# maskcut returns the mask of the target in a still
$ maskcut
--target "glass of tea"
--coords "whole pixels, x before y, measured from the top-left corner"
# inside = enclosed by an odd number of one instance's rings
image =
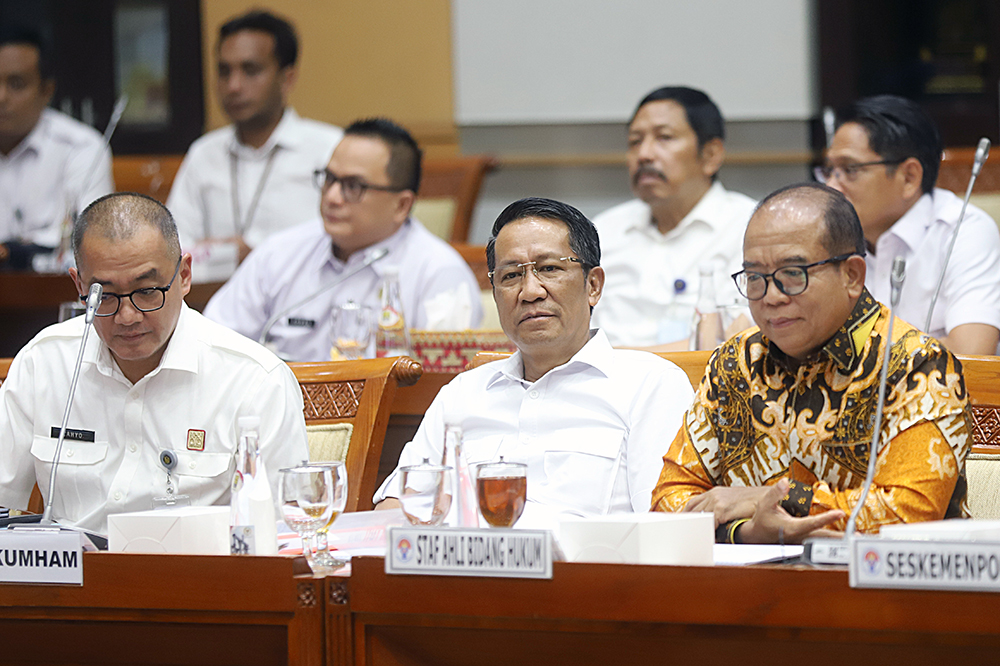
[[[526,502],[526,465],[522,463],[506,462],[501,455],[498,462],[480,464],[476,470],[478,502],[483,517],[493,527],[512,527],[521,516]]]
[[[425,457],[420,465],[405,466],[401,468],[401,485],[399,498],[403,513],[412,525],[441,525],[450,510],[452,498],[452,467],[433,464]]]
[[[342,305],[334,308],[331,314],[331,337],[332,341],[331,360],[356,360],[368,357],[370,344],[374,327],[374,313],[371,308],[349,301]]]

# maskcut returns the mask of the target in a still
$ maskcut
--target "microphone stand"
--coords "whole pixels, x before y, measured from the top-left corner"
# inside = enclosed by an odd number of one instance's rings
[[[967,206],[969,202],[975,182],[982,168],[988,157],[991,144],[988,138],[982,137],[979,142],[975,156],[971,175],[958,220],[952,233],[939,278],[928,311],[925,324],[923,330],[929,334],[933,312],[941,290],[946,271],[960,228],[965,216]]]

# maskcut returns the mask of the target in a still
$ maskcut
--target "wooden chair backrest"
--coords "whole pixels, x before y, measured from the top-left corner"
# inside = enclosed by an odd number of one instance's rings
[[[420,364],[407,357],[350,361],[289,364],[299,382],[303,396],[306,424],[352,423],[353,431],[346,461],[349,489],[346,511],[372,510],[372,497],[375,491],[380,457],[393,401],[397,387],[413,385],[423,372]]]
[[[959,355],[972,408],[974,424],[973,435],[973,451],[980,453],[1000,453],[1000,356],[969,356]],[[692,386],[696,389],[704,374],[704,370],[711,353],[706,351],[695,352],[661,352],[660,356],[675,363],[687,374]],[[510,355],[502,352],[479,352],[470,365],[476,367],[488,362],[505,358]]]
[[[497,168],[498,162],[494,157],[483,155],[470,156],[427,158],[423,161],[421,182],[418,199],[451,199],[454,203],[454,213],[450,231],[445,238],[450,243],[467,243],[473,214],[485,176],[490,172]]]
[[[6,379],[9,369],[11,363],[13,359],[11,358],[0,358],[0,386],[2,386],[3,381]]]
[[[165,155],[136,155],[114,156],[113,161],[113,176],[117,191],[127,191],[145,194],[165,204],[173,182],[184,156],[164,154]]]

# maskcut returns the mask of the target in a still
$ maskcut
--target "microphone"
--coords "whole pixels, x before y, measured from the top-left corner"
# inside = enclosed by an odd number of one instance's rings
[[[933,296],[931,300],[923,330],[929,334],[933,312],[941,290],[947,267],[955,245],[961,224],[962,224],[975,182],[988,157],[991,144],[988,138],[984,137],[979,141],[975,155],[970,179],[967,188],[958,220],[953,231]]]
[[[96,283],[91,285],[87,300],[84,328],[79,351],[65,407],[51,468],[45,508],[40,523],[44,525],[55,525],[51,517],[55,486],[56,475],[61,451],[65,437],[71,408],[77,385],[86,343],[91,326],[103,293],[103,286]]]
[[[387,248],[381,248],[370,251],[364,262],[305,298],[283,309],[268,319],[257,342],[263,346],[266,342],[267,336],[272,327],[281,319],[294,310],[310,302],[321,295],[329,291],[384,257],[390,252]]]
[[[879,448],[882,421],[892,340],[892,334],[894,315],[894,311],[898,304],[903,284],[905,280],[905,260],[902,256],[898,256],[893,259],[891,278],[891,295],[888,326],[885,339],[876,413],[869,453],[869,458],[865,481],[859,498],[848,520],[845,530],[845,539],[849,539],[855,532],[857,518],[868,496],[875,472],[877,456]]]
[[[822,117],[827,148],[831,147],[836,128],[836,116],[832,107],[828,106],[823,109]]]

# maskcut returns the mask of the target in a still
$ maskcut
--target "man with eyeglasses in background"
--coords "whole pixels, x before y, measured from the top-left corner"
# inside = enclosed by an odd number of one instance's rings
[[[712,356],[696,397],[666,455],[653,500],[654,511],[713,511],[719,542],[791,543],[842,528],[860,496],[866,473],[885,344],[889,326],[889,309],[876,301],[865,287],[864,235],[856,213],[843,194],[821,184],[809,183],[781,188],[764,199],[750,220],[744,239],[744,270],[733,276],[758,325],[727,340]],[[967,517],[965,459],[971,445],[971,415],[959,361],[939,343],[896,317],[892,329],[891,356],[878,462],[871,489],[856,525],[861,532],[877,532],[882,524]]]
[[[298,224],[314,212],[318,197],[311,180],[313,170],[323,167],[343,133],[339,127],[301,117],[287,104],[297,78],[298,40],[291,23],[266,11],[254,10],[225,22],[220,28],[216,50],[217,68],[217,93],[224,112],[232,124],[206,134],[192,144],[175,178],[167,204],[176,218],[183,248],[194,255],[195,272],[200,280],[228,278],[248,253],[272,234]]]
[[[469,465],[502,459],[527,464],[527,502],[519,526],[548,526],[559,513],[584,516],[648,511],[664,447],[664,437],[676,430],[692,392],[687,375],[673,364],[646,351],[613,349],[603,331],[591,328],[591,311],[601,298],[604,280],[597,229],[574,207],[550,199],[528,198],[510,204],[495,221],[487,248],[487,262],[502,328],[518,349],[511,357],[461,373],[438,393],[413,440],[403,448],[398,467],[441,460],[446,421],[463,427],[464,453]],[[399,467],[382,485],[373,500],[383,508],[398,506]]]
[[[105,289],[93,323],[99,340],[88,339],[70,415],[54,493],[53,518],[106,535],[108,514],[152,509],[152,498],[169,495],[168,487],[197,505],[228,504],[239,417],[256,415],[260,420],[260,450],[277,498],[278,470],[308,458],[301,391],[289,367],[266,349],[206,319],[183,303],[191,283],[191,257],[181,251],[173,218],[163,204],[139,194],[121,193],[104,196],[86,208],[75,223],[72,240],[76,264],[69,272],[83,300],[95,282]],[[85,323],[83,316],[45,328],[18,353],[0,390],[0,507],[26,508],[34,483],[46,494],[51,465]],[[161,451],[170,450],[178,463],[169,474],[159,461]]]
[[[354,121],[347,129],[325,169],[316,172],[317,186],[321,189],[320,216],[275,235],[253,252],[206,306],[204,315],[255,340],[260,338],[270,318],[315,293],[317,297],[286,313],[268,332],[268,339],[281,357],[297,361],[322,361],[331,359],[331,311],[349,301],[379,311],[379,282],[390,268],[398,271],[404,313],[408,327],[431,330],[462,330],[476,327],[483,316],[479,286],[469,266],[456,251],[409,215],[421,180],[421,150],[407,130],[384,118]],[[363,266],[379,250],[389,251],[384,257]],[[319,291],[343,277],[344,281],[331,290]]]
[[[961,210],[963,200],[948,190],[935,188],[943,146],[936,125],[917,103],[900,97],[883,95],[859,100],[838,115],[838,126],[823,166],[816,169],[816,179],[844,193],[858,211],[868,248],[866,284],[876,299],[887,303],[890,287],[889,277],[894,256],[903,256],[907,263],[907,278],[896,315],[923,331],[951,241]],[[944,280],[926,332],[946,345],[953,352],[963,354],[995,354],[1000,336],[1000,233],[995,222],[979,208],[969,204],[944,275]]]

